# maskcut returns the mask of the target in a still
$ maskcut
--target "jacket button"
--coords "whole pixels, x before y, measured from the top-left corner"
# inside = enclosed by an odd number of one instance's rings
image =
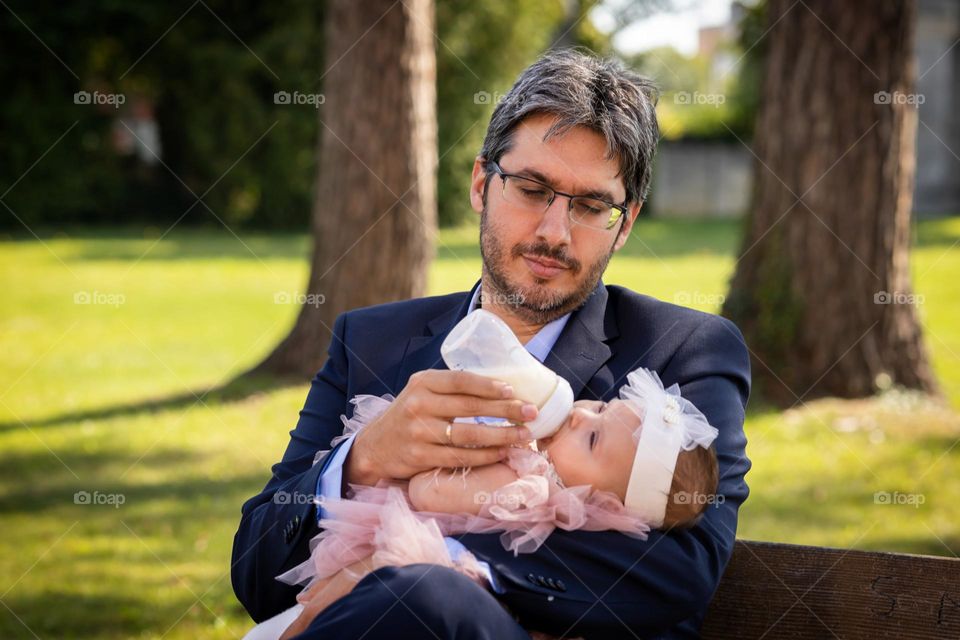
[[[552,578],[547,578],[546,581],[548,587],[552,589],[557,590],[558,588],[555,582]]]
[[[564,582],[560,579],[556,580],[556,587],[559,591],[564,592],[566,591],[566,587]]]
[[[528,581],[534,584],[537,584],[536,576],[534,574],[530,573],[526,575],[526,577]]]
[[[287,522],[283,530],[284,540],[287,544],[291,543],[295,536],[295,535],[299,528],[300,522],[300,516],[295,516],[294,518]]]
[[[541,575],[542,576],[537,576],[537,583],[542,586],[546,586],[545,578]]]

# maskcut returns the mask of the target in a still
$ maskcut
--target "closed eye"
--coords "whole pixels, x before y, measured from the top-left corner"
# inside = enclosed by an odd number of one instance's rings
[[[594,447],[597,439],[597,431],[593,431],[590,436],[589,444],[591,451]]]

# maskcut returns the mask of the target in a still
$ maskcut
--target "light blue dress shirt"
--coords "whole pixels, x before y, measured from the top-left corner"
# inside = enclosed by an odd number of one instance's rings
[[[323,502],[341,499],[343,471],[343,465],[353,443],[353,435],[342,443],[318,480],[317,495],[322,497]],[[528,352],[543,363],[555,344],[571,315],[569,313],[545,325],[524,345]],[[446,536],[445,541],[451,558],[455,561],[466,548],[455,539]],[[486,562],[479,562],[493,589],[502,594],[502,589],[497,584]],[[468,313],[477,309],[481,287],[477,287],[470,302]],[[318,519],[324,517],[322,507],[318,505]]]

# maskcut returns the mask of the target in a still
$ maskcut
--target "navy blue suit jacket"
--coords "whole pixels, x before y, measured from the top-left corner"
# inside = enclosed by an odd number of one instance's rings
[[[499,596],[527,628],[592,637],[694,637],[734,547],[738,509],[749,493],[744,477],[751,465],[745,454],[744,413],[750,386],[749,357],[740,331],[727,319],[666,303],[601,281],[587,302],[573,313],[545,363],[570,383],[577,399],[614,399],[630,371],[641,366],[657,372],[666,387],[678,382],[683,396],[693,402],[720,432],[715,444],[718,455],[722,504],[711,506],[696,527],[664,533],[654,530],[644,542],[616,532],[556,531],[536,553],[517,556],[503,550],[497,534],[461,536],[460,541],[480,559],[488,562],[505,593]],[[450,329],[465,315],[472,291],[355,309],[337,317],[325,367],[315,377],[286,451],[263,491],[245,503],[233,550],[232,580],[235,593],[255,621],[261,621],[292,605],[300,589],[277,582],[274,577],[308,557],[308,541],[318,532],[315,506],[300,499],[274,500],[278,490],[301,496],[313,495],[326,462],[312,466],[315,454],[342,432],[341,414],[352,415],[348,400],[359,394],[398,394],[414,371],[444,367],[439,348]]]

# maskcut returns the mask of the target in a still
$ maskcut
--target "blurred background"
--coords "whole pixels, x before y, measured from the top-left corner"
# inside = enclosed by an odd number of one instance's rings
[[[950,0],[863,3],[703,0],[531,0],[489,3],[425,0],[240,3],[223,0],[161,3],[100,0],[71,5],[4,0],[0,12],[2,103],[0,107],[0,435],[0,637],[227,638],[242,636],[250,622],[230,587],[230,549],[243,501],[261,489],[282,454],[339,312],[367,304],[466,290],[479,278],[478,221],[468,201],[470,172],[492,111],[522,69],[551,47],[581,47],[620,59],[659,83],[661,138],[651,194],[624,250],[613,259],[604,280],[660,299],[731,317],[745,331],[756,381],[746,423],[752,494],[741,512],[740,538],[951,556],[960,551],[960,277],[960,7]]]

